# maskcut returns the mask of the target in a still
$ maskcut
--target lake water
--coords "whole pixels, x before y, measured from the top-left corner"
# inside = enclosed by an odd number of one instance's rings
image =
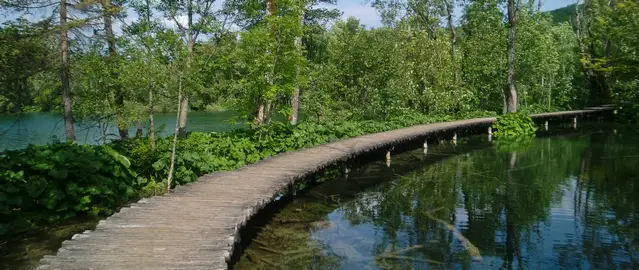
[[[348,177],[329,181],[310,189],[283,208],[263,227],[241,256],[233,269],[638,269],[639,252],[639,171],[639,134],[632,130],[582,128],[576,133],[535,139],[527,146],[495,145],[488,142],[486,136],[466,138],[457,146],[447,144],[431,147],[425,156],[421,149],[394,156],[390,167],[383,161],[371,163],[351,172]]]
[[[25,147],[29,144],[45,144],[52,141],[56,138],[64,142],[64,122],[61,114],[49,113],[25,113],[18,115],[14,115],[0,114],[0,151],[8,149],[20,149]],[[190,112],[188,116],[188,121],[187,126],[189,131],[214,132],[222,132],[243,125],[237,124],[232,124],[228,121],[237,115],[231,111],[222,111],[220,112]],[[101,134],[100,128],[94,123],[79,123],[75,125],[76,138],[78,143],[89,144],[96,144],[100,142]],[[174,133],[175,125],[175,114],[156,114],[154,118],[156,127],[160,136],[167,136]],[[117,138],[117,130],[114,125],[108,127],[106,134],[112,134],[106,137],[112,139]],[[135,135],[135,127],[132,127],[129,131],[130,137]],[[143,123],[145,134],[148,124],[148,120]]]

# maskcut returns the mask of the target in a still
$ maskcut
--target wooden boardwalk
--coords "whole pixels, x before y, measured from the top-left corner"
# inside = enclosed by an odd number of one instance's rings
[[[40,262],[39,269],[228,269],[227,263],[239,238],[239,230],[250,218],[289,185],[332,164],[343,162],[360,155],[374,151],[384,151],[400,143],[417,140],[423,141],[428,135],[470,128],[487,128],[496,118],[482,118],[416,126],[343,140],[279,155],[234,171],[215,173],[203,176],[196,182],[177,188],[169,194],[141,200],[100,222],[94,230],[75,235],[72,239],[64,242],[55,256],[45,256]],[[562,117],[576,117],[586,114],[612,110],[609,106],[583,110],[535,115],[536,120],[544,120]]]

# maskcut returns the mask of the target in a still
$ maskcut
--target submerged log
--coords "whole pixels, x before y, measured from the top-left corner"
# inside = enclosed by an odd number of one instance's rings
[[[481,261],[483,260],[479,249],[474,245],[464,236],[451,224],[443,220],[439,219],[435,217],[429,212],[425,214],[430,218],[445,226],[448,230],[452,232],[455,236],[462,244],[473,260],[477,261]]]

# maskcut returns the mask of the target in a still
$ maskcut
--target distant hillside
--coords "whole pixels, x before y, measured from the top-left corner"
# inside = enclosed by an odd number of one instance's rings
[[[564,22],[570,22],[572,17],[574,17],[575,13],[575,4],[571,4],[571,5],[561,8],[550,11],[549,12],[553,18],[553,22],[556,24]]]

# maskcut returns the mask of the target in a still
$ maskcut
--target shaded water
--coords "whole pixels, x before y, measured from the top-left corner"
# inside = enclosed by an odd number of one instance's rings
[[[263,227],[235,265],[235,269],[568,269],[637,269],[639,241],[634,237],[639,231],[639,190],[636,183],[639,177],[639,134],[630,130],[619,131],[590,129],[581,133],[536,139],[527,146],[492,146],[484,136],[473,138],[456,146],[447,144],[431,147],[425,157],[422,149],[394,156],[390,168],[383,161],[369,164],[350,173],[348,177],[329,181],[307,191],[275,215],[270,223]]]
[[[56,138],[60,140],[64,140],[64,122],[61,114],[49,113],[25,113],[20,115],[14,114],[0,114],[0,151],[7,149],[20,149],[25,147],[29,144],[46,144]],[[227,131],[232,128],[242,126],[239,124],[233,124],[227,122],[238,115],[231,111],[221,111],[219,112],[190,112],[188,116],[188,127],[189,131],[209,132],[222,132]],[[87,144],[96,144],[100,142],[102,137],[106,137],[108,141],[119,137],[115,125],[102,126],[95,122],[88,121],[75,124],[76,138],[78,143]],[[156,127],[160,136],[166,136],[172,134],[175,128],[175,113],[157,113],[154,118]],[[135,135],[135,127],[128,129],[131,136]],[[143,123],[146,132],[147,122]]]
[[[81,218],[71,221],[64,222],[60,224],[35,228],[23,233],[7,236],[0,239],[0,269],[19,269],[35,269],[40,259],[45,255],[53,255],[60,247],[63,241],[70,239],[74,234],[82,232],[86,230],[94,230],[100,218]]]

